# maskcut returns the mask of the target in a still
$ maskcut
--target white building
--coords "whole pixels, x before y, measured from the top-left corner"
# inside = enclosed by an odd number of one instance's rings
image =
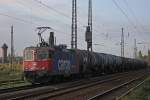
[[[2,52],[3,54],[2,48],[0,48],[0,58],[2,58]]]

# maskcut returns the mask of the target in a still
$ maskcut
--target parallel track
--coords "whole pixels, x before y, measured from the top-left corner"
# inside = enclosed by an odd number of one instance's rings
[[[85,89],[92,88],[90,87],[95,87],[95,86],[107,83],[110,83],[115,80],[120,80],[126,77],[130,77],[126,74],[128,73],[125,74],[121,76],[117,76],[113,78],[107,79],[104,80],[91,83],[82,85],[80,86],[69,88],[67,88],[65,89],[52,92],[45,95],[42,95],[34,98],[36,98],[42,100],[52,99],[59,100],[60,98],[66,98],[64,100],[67,98],[64,97],[69,97],[70,95],[68,94],[72,93],[74,96],[75,91],[76,92],[78,93],[84,90]],[[141,76],[129,82],[129,83],[138,79],[145,76],[144,74],[143,76]],[[118,88],[122,86],[121,84]],[[126,84],[128,83],[124,83],[124,85]],[[130,75],[132,75],[131,73]],[[80,91],[78,92],[76,91]],[[108,94],[108,91],[107,92]]]
[[[58,96],[72,92],[82,89],[90,87],[104,82],[111,81],[116,79],[118,78],[112,78],[114,79],[109,79],[97,82],[92,83],[94,82],[85,85],[85,83],[83,86],[83,83],[79,85],[75,86],[70,86],[62,88],[52,90],[52,91],[40,93],[41,94],[30,94],[29,96],[29,94],[19,97],[13,98],[13,100],[19,99],[34,98],[35,96],[35,98],[40,95],[41,95],[38,99],[43,99],[44,100]],[[43,96],[42,95],[44,95],[47,94],[49,95]]]
[[[106,83],[110,83],[111,81],[121,79],[128,76],[129,73],[131,74],[131,72],[126,73],[122,73],[119,75],[117,74],[112,77],[106,78],[108,79],[98,80],[91,80],[91,81],[89,80],[85,82],[84,80],[83,83],[81,82],[75,85],[72,85],[60,88],[56,88],[52,90],[39,92],[40,93],[36,92],[38,93],[27,94],[22,96],[18,96],[14,98],[10,98],[14,100],[19,99],[17,100],[21,99],[25,99],[29,98],[32,99],[36,98],[37,99],[41,99],[45,100],[46,99],[53,98],[57,97],[56,98],[62,95],[67,94],[72,92],[72,93],[76,91],[80,91],[80,90],[95,86],[101,84]],[[137,72],[135,73],[140,73],[138,72]],[[90,83],[87,83],[88,82]]]
[[[129,72],[125,72],[125,73],[121,73],[110,75],[98,77],[95,78],[85,79],[78,81],[71,82],[59,84],[60,85],[56,85],[56,89],[55,86],[45,86],[41,87],[43,86],[40,87],[32,86],[13,88],[9,90],[9,88],[7,91],[7,89],[2,92],[1,90],[0,98],[9,99],[20,99],[27,98],[29,97],[38,95],[51,92],[58,91],[69,88],[79,86],[87,83],[87,81],[88,81],[92,82],[90,83],[98,81],[102,80],[101,81],[105,79],[106,78],[111,78],[113,77],[122,75],[126,73],[127,74]],[[17,98],[14,98],[15,97]]]
[[[2,89],[0,89],[0,94],[13,92],[18,91],[30,89],[41,87],[44,85],[26,85],[24,86],[16,87],[12,88]]]
[[[144,77],[146,76],[144,75],[139,77],[138,77],[134,79],[122,84],[112,88],[109,90],[105,91],[102,93],[98,94],[95,96],[88,99],[89,100],[98,100],[102,97],[107,95],[113,92],[118,90],[123,87],[127,86],[132,83],[143,78]]]
[[[0,84],[4,84],[16,82],[21,81],[21,79],[14,79],[10,80],[4,80],[0,81]]]
[[[116,74],[113,75],[103,76],[100,78],[99,77],[95,78],[83,79],[83,80],[71,82],[59,84],[60,85],[53,85],[37,88],[30,89],[19,91],[15,91],[11,93],[6,93],[0,94],[0,98],[5,99],[17,100],[28,99],[39,99],[43,100],[52,98],[56,99],[55,98],[65,95],[64,96],[70,93],[73,93],[79,91],[85,90],[85,89],[93,87],[98,85],[107,83],[111,83],[112,81],[119,80],[123,79],[123,78],[131,76],[133,73],[134,76],[135,72],[137,74],[143,71],[136,71],[135,70],[134,75],[133,72],[128,72]],[[128,83],[124,83],[124,85],[127,84],[131,83],[130,82]],[[110,92],[106,91],[104,91],[108,93]],[[95,97],[97,96],[92,97],[91,99]],[[133,79],[131,82],[134,81]],[[105,94],[104,92],[103,94]],[[121,88],[121,85],[120,86]]]
[[[126,96],[133,91],[140,86],[145,82],[148,80],[146,79],[144,80],[134,87],[133,87],[126,92],[121,95],[122,96],[116,97],[116,100],[120,100],[124,97]]]

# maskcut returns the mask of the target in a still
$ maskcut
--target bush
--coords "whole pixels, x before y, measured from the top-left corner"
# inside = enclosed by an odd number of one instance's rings
[[[0,80],[4,80],[15,79],[21,78],[23,72],[22,68],[23,69],[21,64],[13,64],[11,69],[11,65],[9,64],[0,64]]]
[[[129,94],[129,95],[122,99],[125,100],[150,100],[150,77],[143,85],[134,91]]]

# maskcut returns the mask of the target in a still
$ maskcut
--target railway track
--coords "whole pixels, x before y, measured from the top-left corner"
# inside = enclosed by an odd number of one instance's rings
[[[41,94],[42,93],[38,94],[35,94],[27,95],[15,98],[13,98],[14,100],[17,99],[24,99],[28,98],[32,99],[36,98],[37,99],[41,99],[45,100],[51,98],[61,95],[76,91],[81,89],[88,88],[88,87],[96,85],[102,83],[106,81],[110,81],[118,78],[114,78],[112,79],[105,80],[98,82],[93,82],[95,83],[92,82],[88,84],[84,85],[83,84],[83,83],[76,86],[70,86],[61,88],[57,88],[53,90],[48,92],[44,92]]]
[[[150,74],[150,69],[146,69],[148,70],[144,73],[140,75],[142,76],[136,76],[138,77],[132,76],[134,78],[130,80],[128,80],[121,84],[117,84],[116,86],[113,86],[109,89],[108,90],[101,93],[99,93],[96,95],[88,99],[89,100],[100,100],[98,99],[103,100],[121,100],[121,98],[125,96],[136,88],[140,86],[142,84],[147,80],[147,76],[148,78]]]
[[[4,80],[0,81],[0,84],[4,84],[11,83],[15,82],[22,81],[21,79],[13,79],[11,80]]]
[[[141,80],[142,78],[145,77],[145,75],[136,78],[124,83],[119,85],[111,88],[112,88],[99,94],[97,94],[97,95],[88,99],[88,100],[99,100],[99,99],[104,99],[105,96],[110,95],[112,92],[116,91],[124,87],[127,87],[128,85],[138,80]],[[111,97],[109,98],[116,99]],[[120,100],[116,98],[117,100]],[[107,98],[108,98],[108,97]],[[108,99],[107,100],[108,100]]]
[[[103,87],[101,89],[108,86],[109,88],[108,84],[113,82],[114,81],[124,79],[126,77],[130,77],[128,76],[133,75],[133,73],[127,74],[127,73],[121,76],[118,76],[113,78],[107,79],[100,81],[92,83],[87,84],[80,86],[70,88],[62,90],[58,91],[60,90],[50,93],[49,93],[45,95],[41,95],[37,97],[35,97],[36,99],[43,100],[51,99],[54,100],[67,100],[65,99],[69,100],[71,99],[74,100],[87,100],[91,94],[92,88],[95,87],[97,88],[97,86]],[[138,79],[141,78],[141,75],[140,77],[136,78]],[[146,76],[145,75],[143,76],[142,74],[142,77]],[[110,100],[108,99],[103,99],[106,100]],[[108,93],[108,89],[106,92]],[[131,83],[133,81],[132,79]],[[126,84],[128,83],[123,83]],[[85,91],[88,90],[90,91]],[[97,100],[99,100],[98,98]]]
[[[32,85],[31,83],[31,85],[27,85],[18,87],[8,88],[4,89],[0,89],[0,94],[3,94],[11,92],[15,92],[23,90],[28,90],[42,87],[54,84],[56,83],[51,83],[53,84],[44,84],[46,85],[42,84],[36,84]],[[58,82],[58,84],[59,84],[59,83]]]
[[[28,85],[22,86],[11,88],[4,89],[0,89],[0,94],[13,92],[18,91],[30,89],[41,87],[44,85],[36,84],[38,85]]]
[[[138,71],[136,72],[129,72],[117,74],[106,76],[108,77],[104,76],[100,78],[94,78],[85,80],[84,78],[84,80],[68,83],[66,83],[58,85],[49,86],[38,88],[20,91],[16,91],[16,92],[0,94],[0,98],[5,99],[19,100],[22,99],[48,99],[53,98],[57,100],[57,98],[58,100],[60,96],[62,100],[62,95],[63,97],[63,98],[68,97],[70,96],[67,96],[71,93],[73,93],[78,92],[79,95],[79,92],[77,91],[82,91],[88,88],[95,87],[93,86],[101,85],[107,83],[109,83],[115,80],[119,80],[124,78],[125,77],[129,77],[129,75],[133,75],[137,74],[142,71]]]
[[[40,92],[46,93],[47,91],[47,93],[51,91],[51,92],[57,90],[55,89],[60,89],[58,90],[66,88],[73,87],[83,84],[86,84],[88,80],[92,82],[100,80],[105,80],[103,79],[108,78],[115,77],[116,75],[120,76],[119,75],[125,74],[123,73],[119,73],[117,74],[109,75],[105,76],[97,77],[95,78],[85,79],[78,81],[69,82],[61,84],[46,86],[39,86],[41,85],[32,86],[32,85],[20,87],[15,88],[7,89],[0,90],[0,98],[4,98],[4,99],[8,98],[12,98],[16,97],[21,98],[30,97],[32,95],[38,95],[42,93]],[[38,90],[39,92],[36,91]],[[128,73],[127,71],[126,73]],[[18,95],[15,95],[16,94]]]
[[[126,92],[121,95],[116,97],[116,100],[120,100],[124,97],[126,96],[133,91],[140,86],[149,79],[146,79],[144,80],[138,84],[134,87],[133,87]]]

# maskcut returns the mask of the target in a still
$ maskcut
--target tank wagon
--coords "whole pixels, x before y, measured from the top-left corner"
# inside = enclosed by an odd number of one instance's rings
[[[43,83],[51,81],[56,78],[64,77],[79,76],[91,76],[104,74],[108,74],[122,72],[128,71],[141,69],[146,67],[148,65],[144,61],[136,59],[126,58],[121,57],[109,54],[93,52],[88,52],[85,50],[78,50],[80,49],[75,50],[63,48],[62,48],[58,46],[56,47],[51,48],[49,47],[29,47],[25,48],[24,53],[24,60],[23,64],[24,68],[24,73],[27,80],[33,83]]]

